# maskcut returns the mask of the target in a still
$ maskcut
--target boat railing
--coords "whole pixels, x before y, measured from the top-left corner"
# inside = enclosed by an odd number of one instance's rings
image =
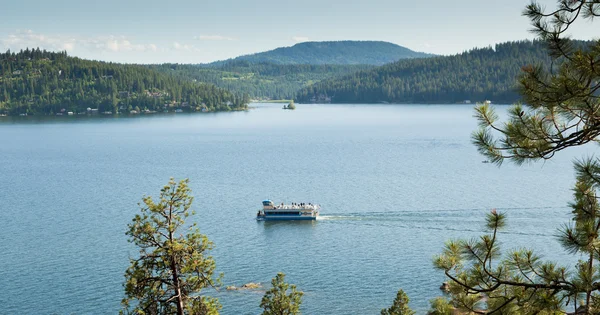
[[[318,205],[305,205],[301,206],[293,205],[277,205],[273,206],[273,209],[282,210],[317,210],[321,207]]]

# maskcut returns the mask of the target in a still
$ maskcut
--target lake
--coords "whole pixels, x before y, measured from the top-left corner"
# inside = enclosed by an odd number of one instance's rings
[[[303,314],[375,314],[391,304],[399,287],[406,291],[419,315],[426,312],[430,299],[440,295],[444,274],[432,267],[432,257],[441,252],[445,241],[452,238],[468,238],[480,236],[485,214],[494,207],[508,214],[508,228],[501,234],[502,248],[534,247],[547,258],[572,265],[577,256],[565,256],[556,240],[556,229],[569,220],[569,203],[574,179],[572,159],[594,153],[595,146],[559,152],[552,160],[518,167],[506,162],[501,168],[484,162],[470,141],[470,133],[477,128],[471,105],[300,105],[296,111],[283,111],[280,104],[252,104],[255,108],[246,112],[125,117],[0,117],[0,223],[0,267],[0,305],[6,314],[118,314],[123,296],[123,273],[137,252],[124,235],[128,224],[139,210],[138,203],[144,195],[156,196],[170,178],[190,178],[197,215],[191,218],[215,244],[214,256],[218,272],[224,272],[224,286],[256,282],[267,285],[279,271],[286,273],[286,280],[305,292],[302,307]],[[265,197],[279,202],[309,202],[322,204],[321,218],[314,222],[256,222],[255,215]],[[208,290],[204,293],[218,297],[223,305],[222,314],[260,314],[259,304],[264,290],[227,292]]]

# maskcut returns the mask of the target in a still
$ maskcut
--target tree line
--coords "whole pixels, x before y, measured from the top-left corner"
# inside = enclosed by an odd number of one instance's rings
[[[550,58],[544,42],[539,40],[527,41],[499,43],[493,47],[478,48],[451,56],[403,60],[372,69],[358,72],[339,78],[328,79],[304,88],[297,93],[295,100],[299,102],[368,103],[388,102],[393,103],[459,103],[467,101],[479,101],[490,100],[496,103],[512,103],[520,100],[520,96],[515,78],[521,73],[521,68],[526,65],[550,64]]]
[[[88,108],[103,112],[117,113],[130,111],[134,109],[143,110],[162,111],[176,108],[186,110],[220,111],[246,108],[249,99],[247,95],[233,93],[210,84],[192,82],[164,74],[143,66],[93,61],[68,56],[66,52],[51,52],[37,48],[11,52],[0,53],[0,114],[51,114],[67,112],[79,113],[86,112]]]
[[[172,64],[150,65],[149,68],[173,75],[185,80],[195,80],[199,82],[206,82],[239,94],[248,94],[251,98],[259,100],[292,99],[300,89],[311,84],[330,78],[341,76],[358,71],[372,68],[372,65],[325,65],[303,64],[279,64],[264,62],[256,63],[244,60],[232,60],[226,62],[206,65]]]

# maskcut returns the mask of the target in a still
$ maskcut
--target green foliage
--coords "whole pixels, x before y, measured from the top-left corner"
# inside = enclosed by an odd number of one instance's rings
[[[428,315],[453,315],[454,311],[454,308],[447,299],[440,297],[439,297],[432,299],[430,302],[431,306]]]
[[[266,292],[261,301],[260,307],[264,309],[262,315],[289,315],[300,314],[300,305],[302,301],[303,292],[300,291],[296,291],[296,286],[285,283],[285,274],[279,272],[276,277],[272,281],[272,288]],[[288,288],[290,292],[288,293]]]
[[[292,99],[298,90],[313,83],[329,78],[338,77],[361,70],[369,69],[374,66],[367,65],[284,65],[269,63],[253,63],[242,60],[234,60],[226,62],[208,65],[194,65],[172,64],[150,65],[149,68],[173,75],[185,80],[193,80],[210,83],[238,94],[246,94],[255,99],[263,100],[276,99]]]
[[[381,65],[399,60],[399,59],[428,57],[433,55],[413,51],[407,48],[391,43],[380,41],[325,41],[321,42],[303,42],[290,47],[283,47],[265,52],[237,57],[232,61],[246,61],[252,63],[289,64],[302,65]],[[219,65],[232,60],[215,62],[211,65]]]
[[[494,110],[485,105],[479,105],[476,114],[481,127],[474,135],[474,141],[480,152],[494,162],[500,164],[505,159],[509,159],[519,164],[529,161],[550,158],[557,152],[574,145],[581,145],[594,140],[600,133],[598,126],[600,103],[598,92],[600,88],[600,69],[597,65],[600,61],[600,41],[596,41],[586,47],[573,51],[571,55],[555,60],[555,72],[545,71],[543,66],[525,67],[520,80],[521,93],[527,106],[515,105],[509,112],[508,120],[503,127],[497,126]],[[495,138],[493,134],[500,134],[500,139]]]
[[[579,262],[572,268],[544,261],[530,249],[520,249],[501,255],[497,232],[505,226],[505,216],[494,211],[488,215],[485,228],[487,233],[478,239],[453,241],[448,242],[442,254],[435,258],[435,266],[443,271],[450,280],[450,303],[461,312],[509,314],[564,314],[567,309],[577,314],[600,314],[600,206],[598,202],[598,190],[600,186],[600,161],[597,157],[575,161],[577,180],[573,190],[572,221],[560,229],[559,239],[565,251],[580,258]],[[552,63],[524,67],[520,82],[520,91],[527,105],[515,105],[510,109],[507,122],[498,124],[498,117],[488,104],[478,106],[475,113],[481,128],[473,134],[473,141],[480,153],[498,165],[507,160],[520,164],[533,160],[549,159],[562,150],[599,140],[600,130],[600,39],[582,45],[562,35],[578,18],[589,19],[600,16],[600,2],[560,0],[556,11],[545,13],[537,2],[528,5],[524,14],[530,18],[535,31],[548,48]]]
[[[380,314],[383,315],[413,315],[416,313],[410,309],[408,305],[409,299],[405,292],[401,288],[397,293],[397,295],[391,307],[387,309],[383,309]]]
[[[245,109],[248,101],[247,97],[235,94],[210,84],[196,83],[160,73],[144,66],[99,62],[70,57],[64,52],[55,53],[37,49],[26,49],[16,53],[8,51],[0,54],[0,114],[51,114],[72,112],[77,113],[86,112],[87,108],[96,109],[100,112],[110,112],[114,114],[125,111],[129,106],[161,111],[166,108],[180,108],[190,111],[199,106],[204,106],[209,110]]]
[[[547,49],[542,41],[520,41],[498,44],[494,47],[480,48],[452,56],[439,56],[439,57],[402,60],[373,69],[356,72],[340,78],[327,79],[300,90],[294,98],[299,102],[368,103],[386,102],[395,103],[459,103],[467,100],[478,101],[491,100],[496,103],[516,102],[520,97],[515,80],[524,65],[543,62],[549,64],[550,59],[547,54]]]
[[[187,179],[176,183],[172,178],[168,185],[162,188],[159,201],[155,202],[151,197],[144,197],[141,205],[141,214],[137,214],[128,226],[127,236],[140,250],[138,258],[130,259],[131,264],[125,272],[126,281],[124,285],[126,297],[122,300],[126,311],[138,314],[202,314],[216,315],[221,307],[216,299],[199,295],[202,289],[213,286],[219,279],[214,279],[215,261],[208,255],[214,244],[201,234],[195,223],[187,226],[184,220],[194,213],[190,210],[193,200]]]
[[[491,313],[498,312],[505,314],[532,314],[541,312],[560,313],[564,304],[575,299],[579,294],[586,291],[576,283],[583,280],[576,275],[571,276],[565,267],[558,266],[551,262],[544,262],[530,250],[523,249],[515,250],[502,257],[498,237],[498,233],[506,223],[504,215],[493,210],[487,217],[485,228],[488,233],[477,239],[452,241],[448,242],[442,254],[435,258],[434,264],[436,268],[443,270],[450,280],[449,285],[449,292],[453,304],[460,312],[479,312],[486,309]],[[435,307],[441,307],[442,302],[438,301]]]

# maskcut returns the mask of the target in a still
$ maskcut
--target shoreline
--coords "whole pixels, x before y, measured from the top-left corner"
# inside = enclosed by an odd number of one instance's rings
[[[16,115],[4,114],[0,114],[0,120],[4,117],[24,117],[22,118],[31,117],[73,117],[71,118],[80,117],[125,117],[158,116],[180,114],[203,114],[218,113],[233,112],[246,111],[253,108],[248,106],[245,108],[239,108],[228,110],[206,111],[179,111],[181,112],[173,111],[166,112],[162,111],[154,111],[129,113],[105,113],[91,112],[77,113],[67,114],[63,113],[55,114],[20,114]]]

